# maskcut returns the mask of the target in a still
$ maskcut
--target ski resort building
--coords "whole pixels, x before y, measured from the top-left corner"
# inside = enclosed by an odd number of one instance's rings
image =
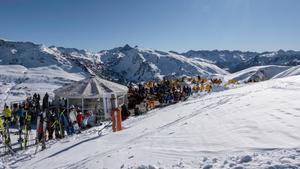
[[[82,109],[82,112],[86,112],[88,111],[94,114],[102,120],[109,119],[111,116],[111,112],[112,108],[120,107],[128,102],[127,97],[128,88],[125,86],[106,80],[100,78],[96,76],[92,76],[85,79],[62,87],[54,91],[55,96],[55,100],[66,99],[66,106],[69,107],[73,105]]]

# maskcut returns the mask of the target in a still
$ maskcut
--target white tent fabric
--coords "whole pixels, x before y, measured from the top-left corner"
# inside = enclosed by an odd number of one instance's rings
[[[116,94],[118,96],[127,94],[128,90],[129,89],[125,86],[106,80],[100,78],[96,76],[94,76],[71,84],[60,88],[55,90],[54,93],[56,97],[71,98],[91,98],[110,97],[111,95],[112,94]]]

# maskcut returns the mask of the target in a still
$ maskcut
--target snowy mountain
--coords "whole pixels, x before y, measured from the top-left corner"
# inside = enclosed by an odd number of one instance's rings
[[[291,66],[295,66],[300,64],[300,52],[298,51],[286,51],[280,50],[276,52],[264,52],[259,54],[254,57],[253,57],[245,62],[243,62],[236,66],[235,70],[241,70],[247,67],[257,66],[268,65],[272,65]]]
[[[300,107],[299,103],[300,87],[300,76],[287,77],[289,78],[273,79],[268,81],[246,85],[233,89],[213,93],[203,96],[195,96],[186,101],[163,108],[153,110],[144,115],[131,118],[123,122],[124,130],[114,133],[109,129],[104,130],[102,136],[98,136],[96,128],[92,129],[75,136],[56,141],[48,142],[47,149],[34,155],[35,147],[30,148],[14,157],[7,156],[2,161],[3,166],[26,169],[35,168],[91,168],[151,169],[166,168],[201,168],[205,169],[214,168],[233,168],[237,169],[246,168],[255,169],[259,168],[268,169],[295,169],[300,167],[300,129]]]
[[[82,79],[91,73],[95,73],[101,77],[123,83],[135,81],[136,82],[161,79],[165,76],[201,75],[206,76],[217,74],[225,75],[227,72],[212,64],[195,60],[175,53],[141,49],[137,47],[133,48],[127,45],[123,47],[115,48],[111,50],[106,50],[99,52],[91,52],[72,48],[54,47],[56,46],[47,47],[44,45],[36,44],[29,42],[16,42],[0,40],[0,86],[2,87],[0,93],[0,108],[7,102],[23,99],[35,92],[49,92],[51,95],[53,90],[65,84]]]
[[[85,72],[87,68],[97,71],[101,74],[105,75],[114,79],[120,79],[124,81],[143,81],[147,80],[160,79],[165,76],[201,75],[206,76],[214,74],[227,74],[227,72],[212,64],[200,61],[180,55],[175,53],[144,49],[136,47],[134,48],[127,45],[109,50],[105,50],[98,52],[90,52],[85,50],[81,50],[73,48],[67,48],[51,46],[47,47],[43,45],[36,44],[29,42],[15,42],[0,40],[0,65],[22,65],[27,68],[41,67],[45,66],[56,65],[69,72]]]
[[[220,68],[212,64],[183,56],[179,54],[171,52],[165,52],[154,50],[147,49],[143,49],[136,47],[130,47],[128,44],[123,47],[115,48],[111,50],[105,50],[98,53],[100,56],[101,62],[106,72],[113,72],[115,77],[122,77],[130,81],[147,81],[155,79],[161,79],[165,76],[194,76],[198,75],[207,76],[215,74],[219,74],[224,75],[228,73]]]
[[[245,62],[251,58],[252,58],[259,54],[255,52],[245,52],[237,51],[219,50],[215,50],[211,51],[205,50],[193,51],[195,50],[191,50],[185,53],[182,53],[182,55],[211,63],[215,64],[221,68],[222,68],[231,72],[233,72],[234,71],[236,66],[243,62]]]
[[[77,62],[71,60],[66,57],[60,52],[51,49],[43,45],[40,45],[29,42],[15,42],[0,40],[0,65],[21,65],[27,68],[32,68],[56,65],[62,68],[68,72],[82,72],[84,71]]]
[[[46,92],[50,93],[52,96],[52,91],[57,88],[69,83],[80,80],[87,76],[88,74],[86,67],[77,60],[72,58],[57,50],[29,42],[15,42],[0,40],[0,110],[5,103],[9,103],[12,101],[18,101],[26,98],[36,92],[42,94]]]
[[[105,50],[95,53],[84,50],[80,50],[71,48],[56,47],[52,46],[48,48],[63,54],[67,57],[72,58],[77,60],[80,59],[82,64],[84,61],[84,65],[96,72],[102,76],[122,83],[155,80],[161,79],[165,76],[170,76],[174,77],[183,76],[194,76],[198,75],[207,76],[215,74],[225,75],[229,73],[221,69],[213,64],[186,57],[176,53],[170,52],[156,51],[158,50],[142,49],[137,47],[133,47],[126,45],[123,47],[119,47],[109,50]],[[85,59],[91,62],[90,63],[86,63]]]
[[[286,51],[280,50],[276,52],[264,52],[260,53],[254,52],[230,51],[225,50],[223,51],[214,50],[212,51],[207,51],[205,50],[195,51],[192,50],[185,53],[182,53],[182,55],[215,64],[220,67],[230,72],[234,72],[238,71],[255,66],[272,65],[291,66],[300,65],[300,52],[296,51]]]

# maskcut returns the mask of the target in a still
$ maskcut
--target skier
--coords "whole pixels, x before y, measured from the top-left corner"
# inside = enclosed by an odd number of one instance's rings
[[[11,114],[11,125],[16,126],[14,127],[18,127],[19,122],[18,121],[18,117],[17,112],[19,108],[17,107],[19,107],[17,103],[15,103],[12,105]]]
[[[47,116],[48,121],[47,126],[48,134],[48,138],[49,140],[53,139],[53,135],[55,127],[55,114],[53,110],[49,112]]]
[[[11,115],[11,109],[5,104],[3,112],[4,123],[2,120],[3,127],[4,131],[3,129],[4,144],[8,147],[7,148],[11,150],[11,145],[10,132],[9,127],[10,129]]]
[[[2,136],[4,130],[4,126],[3,121],[1,116],[0,119],[0,132]]]
[[[2,141],[3,139],[4,138],[5,138],[4,134],[5,132],[4,123],[3,125],[2,115],[0,118],[0,133],[2,137]]]
[[[44,112],[46,108],[47,110],[49,107],[49,96],[47,92],[46,93],[43,99],[42,111],[43,110]]]
[[[23,148],[26,149],[27,147],[28,142],[29,138],[29,133],[31,130],[30,121],[31,123],[31,117],[29,107],[29,103],[26,103],[25,106],[24,111],[25,109],[24,116],[24,132],[25,136],[24,137]]]
[[[43,117],[43,113],[41,113],[43,112],[39,113],[38,118],[37,134],[38,134],[37,139],[38,137],[38,143],[40,143],[42,141],[43,137],[43,124],[44,120]]]
[[[79,132],[79,128],[76,117],[77,117],[77,112],[73,104],[71,107],[71,111],[69,112],[69,116],[70,124],[71,132],[73,135],[76,131],[76,133]]]
[[[5,107],[3,111],[4,119],[6,121],[10,122],[11,120],[11,110],[6,104]]]
[[[121,113],[122,117],[122,121],[126,120],[129,116],[129,112],[127,107],[124,103],[121,108],[122,109]]]
[[[83,123],[84,117],[81,111],[80,111],[76,117],[76,119],[80,129],[83,129]]]
[[[59,109],[57,109],[59,110],[54,112],[54,117],[55,121],[53,125],[54,125],[55,137],[56,138],[63,138],[65,133],[64,132],[64,124],[62,119],[64,119],[64,112],[66,109],[63,110]]]
[[[70,128],[68,116],[66,111],[64,112],[62,112],[59,117],[60,121],[61,125],[62,123],[61,127],[62,137],[64,137],[64,130],[66,130],[67,134],[67,135],[71,135],[72,133]]]
[[[19,108],[17,111],[17,115],[19,120],[19,126],[21,130],[24,125],[24,111],[22,106],[20,103]]]

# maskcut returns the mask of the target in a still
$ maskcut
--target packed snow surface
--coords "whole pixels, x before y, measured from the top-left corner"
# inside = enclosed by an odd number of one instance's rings
[[[293,66],[295,67],[291,67],[291,68],[284,71],[280,73],[273,77],[274,78],[280,78],[287,77],[291,76],[300,75],[300,66]]]
[[[130,118],[123,123],[124,130],[113,134],[110,129],[104,131],[103,135],[99,137],[95,129],[91,129],[79,135],[54,142],[47,143],[49,148],[32,156],[34,149],[30,149],[17,157],[1,159],[3,164],[15,168],[89,168],[237,168],[300,168],[300,106],[299,102],[300,90],[300,75],[286,78],[277,79],[246,85],[236,88],[201,96],[195,95],[187,101],[163,108],[153,110],[144,115]]]
[[[271,79],[272,78],[278,74],[292,67],[288,66],[284,66],[272,65],[266,65],[264,66],[255,66],[239,71],[225,76],[226,81],[227,80],[232,79],[238,80],[236,81],[246,82],[250,80],[254,80],[258,81]]]

